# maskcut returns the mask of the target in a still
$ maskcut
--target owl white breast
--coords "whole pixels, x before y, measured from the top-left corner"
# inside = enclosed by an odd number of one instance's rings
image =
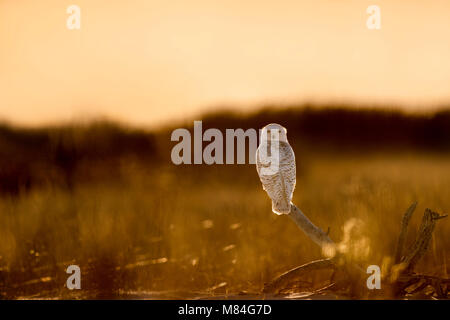
[[[277,214],[287,214],[290,212],[292,197],[295,188],[296,180],[296,173],[295,156],[293,151],[287,140],[286,129],[277,124],[271,124],[263,128],[261,135],[261,142],[256,153],[256,163],[257,171],[264,189],[272,200],[272,211]]]

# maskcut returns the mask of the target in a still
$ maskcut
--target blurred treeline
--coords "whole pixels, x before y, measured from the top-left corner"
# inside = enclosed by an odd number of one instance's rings
[[[77,183],[90,182],[106,178],[119,179],[118,171],[113,169],[122,161],[131,160],[141,162],[170,164],[170,150],[176,142],[170,142],[170,133],[176,127],[186,127],[192,129],[193,122],[178,123],[170,128],[162,128],[157,131],[133,128],[122,124],[108,121],[94,121],[87,123],[74,123],[67,125],[39,128],[21,128],[4,124],[0,125],[0,193],[14,195],[24,192],[35,186],[46,184],[57,184],[71,189]],[[311,152],[354,153],[413,151],[440,153],[448,153],[450,149],[450,109],[428,114],[409,114],[394,110],[335,108],[292,107],[282,110],[268,107],[257,112],[243,115],[231,112],[214,113],[203,116],[203,131],[209,128],[219,128],[224,134],[226,128],[258,129],[269,123],[276,122],[288,128],[288,137],[291,143]]]
[[[144,160],[154,159],[156,153],[155,144],[153,135],[147,132],[128,128],[124,126],[106,121],[97,121],[87,124],[72,124],[64,126],[33,129],[18,128],[5,125],[0,126],[0,192],[14,195],[33,187],[45,184],[57,184],[71,189],[76,182],[88,182],[93,179],[112,178],[118,172],[109,170],[120,160],[129,157]]]

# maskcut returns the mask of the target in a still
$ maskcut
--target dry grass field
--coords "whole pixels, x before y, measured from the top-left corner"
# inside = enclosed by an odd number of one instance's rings
[[[109,124],[91,126],[25,130],[3,127],[0,137],[3,158],[0,172],[3,180],[0,201],[0,298],[125,298],[130,297],[187,298],[259,293],[264,283],[288,269],[320,257],[321,250],[300,231],[288,217],[272,214],[270,201],[261,187],[254,165],[175,166],[169,161],[171,144],[168,132],[149,133]],[[381,140],[367,138],[358,145],[341,143],[362,137],[343,136],[334,148],[326,146],[337,142],[329,138],[324,145],[313,147],[315,143],[308,135],[294,135],[296,128],[288,123],[287,128],[297,159],[297,187],[294,194],[294,203],[302,209],[315,224],[325,230],[330,227],[330,237],[364,265],[377,264],[384,268],[392,262],[403,212],[414,200],[420,203],[411,223],[408,244],[413,240],[425,207],[443,213],[450,211],[450,155],[442,150],[428,150],[391,136],[385,131],[380,131]],[[437,225],[430,249],[418,267],[418,271],[447,278],[450,271],[450,223],[445,219]],[[78,264],[82,272],[82,290],[69,291],[65,286],[67,265]],[[325,284],[322,276],[305,279],[305,290],[311,290]],[[265,119],[261,118],[255,122],[256,129]],[[209,123],[205,117],[204,123],[216,126],[213,118]],[[271,121],[283,123],[284,117]]]

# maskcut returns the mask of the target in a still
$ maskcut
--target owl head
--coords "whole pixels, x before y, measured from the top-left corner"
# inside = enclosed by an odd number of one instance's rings
[[[287,129],[280,125],[275,123],[271,123],[273,124],[269,124],[262,128],[261,137],[261,141],[267,141],[271,140],[275,141],[276,140],[280,141],[287,142]]]

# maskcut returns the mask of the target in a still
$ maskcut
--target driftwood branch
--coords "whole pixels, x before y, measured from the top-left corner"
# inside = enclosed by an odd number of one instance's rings
[[[414,294],[419,292],[430,286],[435,289],[434,290],[438,298],[446,298],[450,282],[450,279],[444,279],[436,277],[418,274],[414,273],[414,268],[428,249],[437,220],[447,217],[445,215],[441,215],[429,209],[425,210],[419,230],[418,234],[413,244],[409,249],[406,254],[403,254],[404,246],[408,224],[411,218],[413,212],[417,205],[415,202],[405,213],[402,220],[402,226],[398,242],[395,259],[396,265],[391,269],[390,279],[394,294],[394,296],[398,296],[408,294]]]
[[[335,256],[335,244],[328,235],[329,231],[326,233],[321,229],[313,224],[307,217],[298,207],[291,203],[291,210],[288,215],[305,234],[308,237],[314,242],[321,247],[323,252],[330,256]],[[314,261],[313,261],[290,270],[282,274],[270,282],[265,284],[263,291],[263,293],[267,293],[271,292],[276,293],[281,289],[285,288],[288,284],[298,280],[305,274],[312,271],[320,269],[335,268],[332,259],[323,259]]]
[[[450,287],[450,279],[444,279],[434,276],[425,275],[417,274],[403,274],[397,279],[396,283],[397,289],[398,294],[403,294],[407,293],[410,294],[414,294],[424,289],[429,286],[434,287],[435,291],[439,298],[446,298],[448,294]]]
[[[429,246],[437,220],[447,217],[426,209],[415,242],[405,255],[404,251],[408,226],[417,205],[416,201],[405,211],[401,224],[401,229],[398,240],[395,255],[395,264],[392,269],[390,276],[395,295],[413,294],[424,289],[429,286],[433,287],[438,297],[446,298],[450,285],[450,279],[442,279],[437,277],[415,274],[413,270],[418,261],[422,258]],[[361,275],[365,274],[361,267],[352,263],[346,263],[345,255],[339,254],[336,249],[336,245],[326,232],[313,224],[297,206],[291,203],[291,211],[288,215],[310,239],[322,248],[322,252],[330,258],[310,262],[285,272],[264,286],[263,293],[278,293],[293,283],[301,280],[309,272],[326,269],[333,269],[335,274],[340,271],[343,278],[339,279],[323,289],[324,290],[331,290],[344,284],[351,287],[361,283]]]
[[[408,253],[404,256],[401,262],[404,266],[406,272],[411,272],[414,268],[418,261],[422,258],[429,246],[436,223],[437,220],[441,219],[446,217],[446,215],[442,216],[437,213],[430,210],[431,209],[426,209],[419,229],[419,233],[413,245],[410,249]]]
[[[411,218],[417,206],[417,202],[414,202],[407,210],[404,215],[402,219],[401,225],[401,229],[398,240],[395,257],[395,264],[400,263],[403,256],[404,246],[407,234],[407,229]]]
[[[328,235],[329,229],[325,232],[311,222],[308,218],[295,204],[291,203],[291,210],[288,215],[305,234],[309,238],[315,243],[321,247],[324,254],[330,258],[313,261],[290,270],[282,274],[270,282],[265,284],[263,291],[263,293],[277,293],[282,289],[287,287],[289,283],[297,281],[307,273],[318,270],[327,269],[332,269],[336,270],[336,244]]]
[[[270,293],[268,292],[277,293],[281,289],[285,288],[289,283],[299,280],[302,276],[309,272],[321,269],[334,269],[335,265],[331,259],[324,259],[320,260],[316,260],[292,269],[282,274],[272,281],[264,286],[263,293]]]
[[[326,233],[321,229],[313,224],[299,208],[292,203],[291,204],[291,210],[288,215],[307,236],[324,250],[334,250],[335,244],[330,238],[327,233]]]

